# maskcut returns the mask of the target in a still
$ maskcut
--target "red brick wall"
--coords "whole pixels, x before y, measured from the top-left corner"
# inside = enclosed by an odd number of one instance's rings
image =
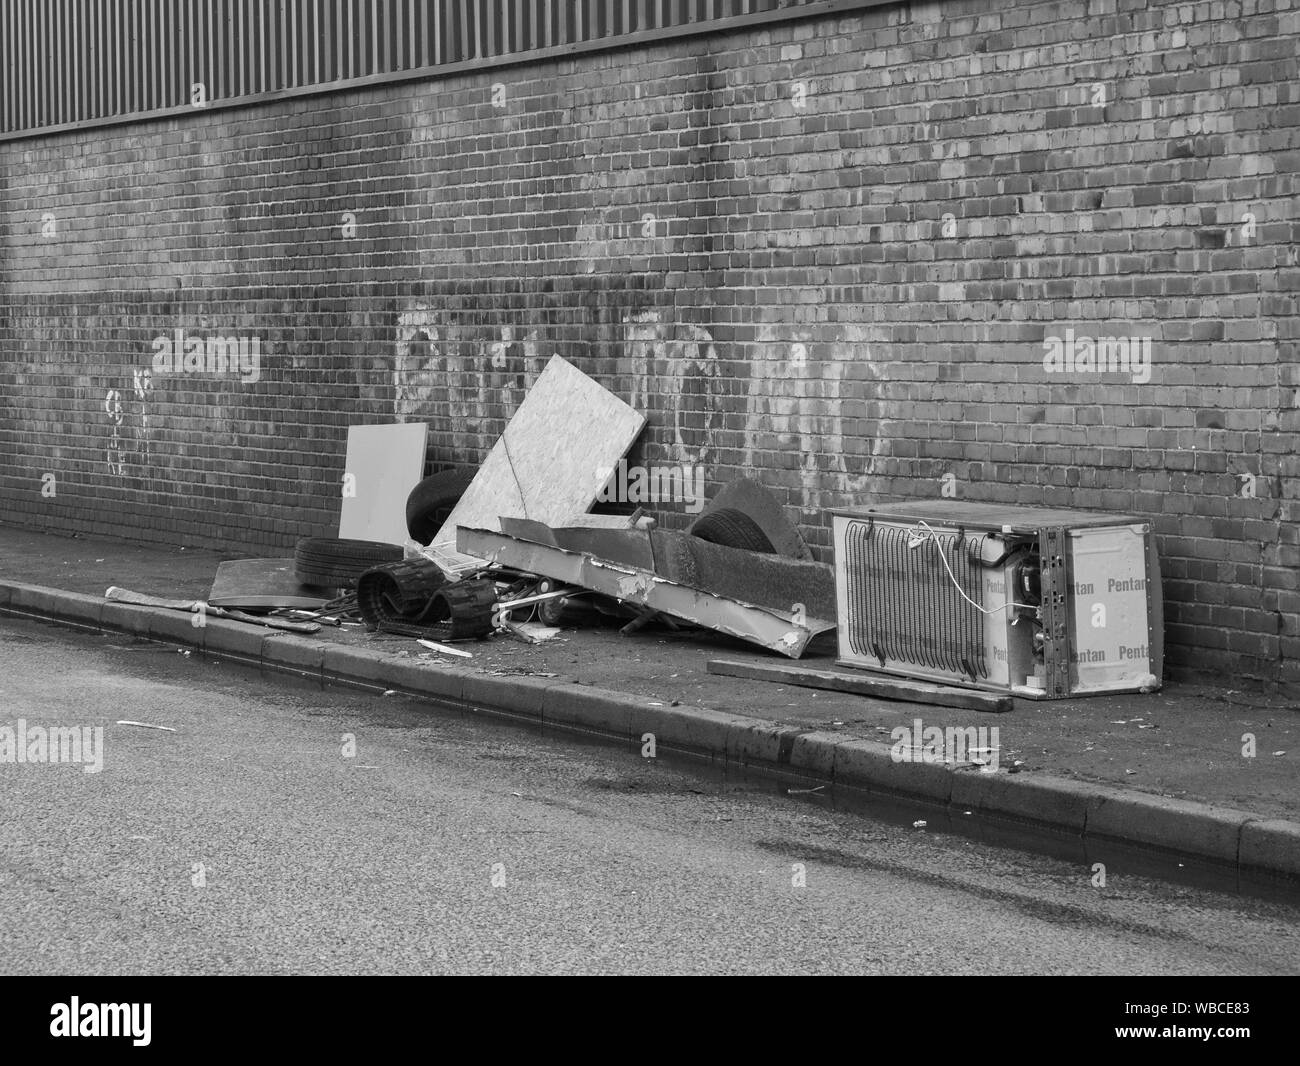
[[[336,528],[347,424],[421,418],[431,423],[434,462],[481,459],[545,359],[559,351],[650,417],[632,461],[703,463],[711,487],[753,470],[800,511],[808,539],[828,551],[826,507],[870,499],[939,496],[1127,511],[1152,516],[1163,549],[1170,663],[1300,681],[1297,501],[1300,77],[1296,2],[958,1],[879,8],[559,61],[0,144],[0,486],[8,522],[267,553]],[[181,375],[135,384],[160,333],[257,337],[260,380]],[[1150,341],[1151,375],[1046,372],[1044,340],[1067,335]]]

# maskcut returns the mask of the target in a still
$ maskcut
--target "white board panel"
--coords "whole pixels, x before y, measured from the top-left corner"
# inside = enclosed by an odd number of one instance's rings
[[[352,474],[355,497],[343,496],[339,530],[340,538],[367,540],[400,545],[408,539],[405,516],[406,498],[423,477],[428,426],[421,422],[387,425],[349,426],[345,474]]]

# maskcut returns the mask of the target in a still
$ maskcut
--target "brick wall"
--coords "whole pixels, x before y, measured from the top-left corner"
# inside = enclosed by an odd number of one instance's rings
[[[801,514],[805,535],[828,558],[826,507],[874,499],[937,496],[1135,512],[1152,517],[1163,554],[1170,663],[1300,682],[1298,489],[1300,222],[1300,12],[1295,1],[1014,0],[1002,5],[950,1],[898,5],[432,81],[394,85],[0,144],[0,484],[6,522],[267,553],[336,528],[348,424],[427,419],[434,463],[480,460],[547,357],[559,351],[651,419],[632,461],[702,463],[711,487],[754,470]],[[155,337],[237,335],[261,347],[257,381],[211,374],[148,375]],[[1083,354],[1100,337],[1151,358],[1121,374],[1045,366],[1045,355]]]

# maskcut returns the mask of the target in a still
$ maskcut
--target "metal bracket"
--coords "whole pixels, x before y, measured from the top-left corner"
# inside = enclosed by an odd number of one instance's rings
[[[1068,695],[1070,682],[1070,619],[1067,597],[1068,586],[1065,561],[1066,531],[1065,527],[1051,527],[1041,530],[1039,541],[1041,604],[1044,640],[1045,688],[1050,697],[1063,697]]]

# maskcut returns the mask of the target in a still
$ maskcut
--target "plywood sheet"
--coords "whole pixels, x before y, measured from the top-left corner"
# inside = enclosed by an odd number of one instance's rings
[[[519,407],[466,492],[432,543],[453,551],[459,526],[499,531],[501,516],[533,519],[553,526],[591,507],[618,461],[622,459],[646,422],[643,416],[557,354],[552,358]]]
[[[343,496],[338,537],[402,545],[408,537],[405,516],[406,498],[423,477],[428,426],[422,423],[401,424],[355,426],[349,427],[345,473],[352,476],[355,496]]]

